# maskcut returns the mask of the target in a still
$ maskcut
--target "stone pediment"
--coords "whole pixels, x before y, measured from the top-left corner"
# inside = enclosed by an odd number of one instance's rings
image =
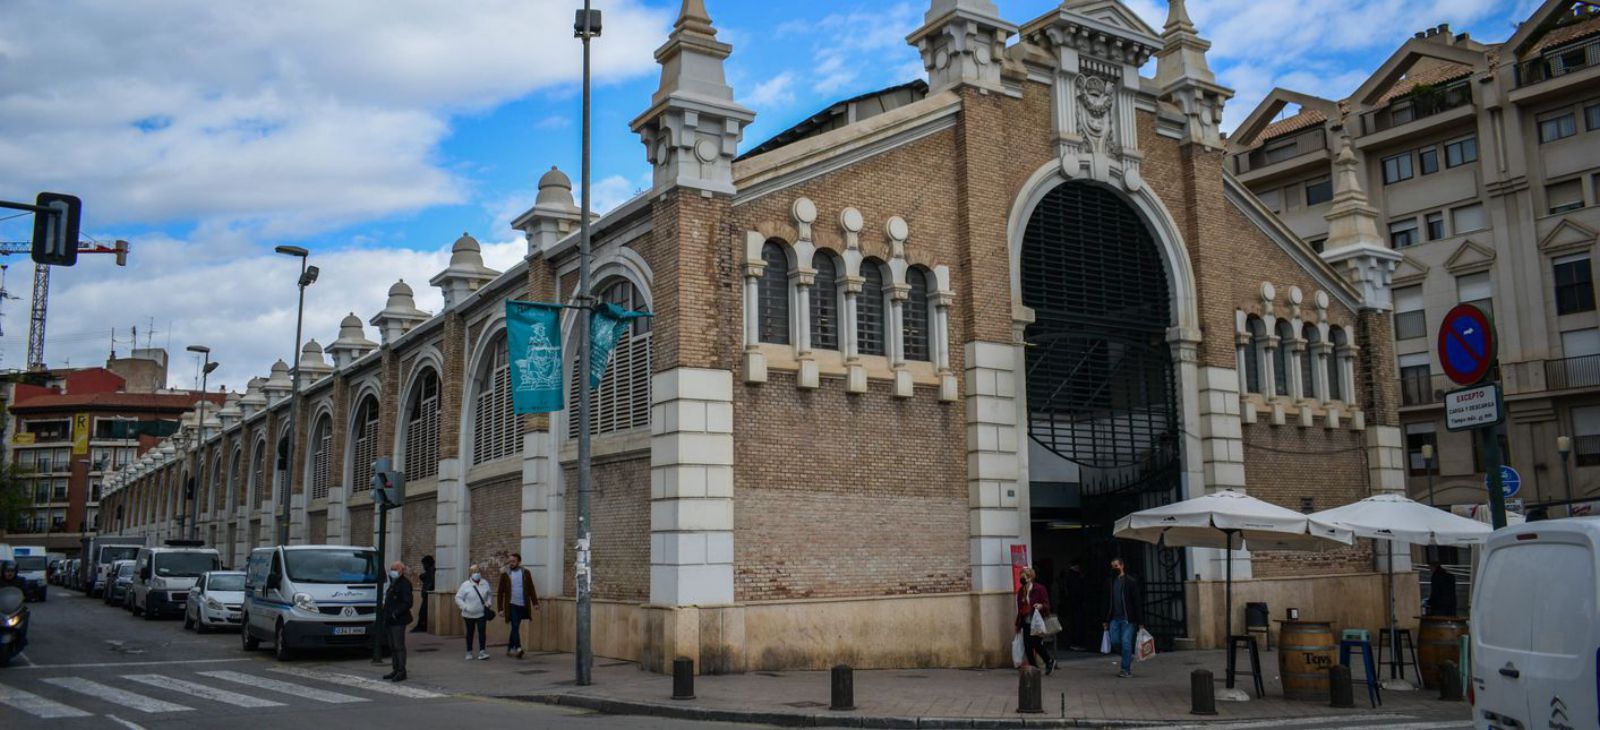
[[[1557,252],[1587,248],[1594,246],[1600,236],[1596,231],[1580,223],[1567,219],[1562,219],[1540,242],[1539,246],[1541,251],[1548,252]]]
[[[1023,39],[1047,49],[1070,48],[1088,56],[1116,63],[1126,63],[1140,67],[1163,45],[1159,35],[1131,11],[1114,0],[1086,0],[1066,4],[1024,25],[1021,29]]]
[[[1495,252],[1490,248],[1469,239],[1461,244],[1445,263],[1445,269],[1455,275],[1459,275],[1479,272],[1491,268],[1495,259]]]
[[[1430,269],[1427,265],[1408,255],[1402,258],[1393,274],[1392,283],[1397,286],[1419,283],[1425,280]]]
[[[1065,10],[1114,27],[1150,36],[1158,36],[1160,33],[1147,24],[1138,15],[1117,0],[1070,0],[1062,5]]]

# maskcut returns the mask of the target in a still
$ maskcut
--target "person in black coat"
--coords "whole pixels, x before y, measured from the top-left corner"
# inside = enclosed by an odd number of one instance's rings
[[[397,561],[391,567],[389,573],[390,583],[384,597],[384,616],[391,648],[392,671],[383,678],[397,682],[407,679],[405,642],[407,627],[412,622],[413,590],[411,582],[405,577],[406,567],[403,562]]]
[[[422,599],[417,608],[417,620],[412,633],[423,633],[427,631],[428,608],[428,596],[435,591],[435,561],[432,555],[426,555],[421,559],[422,571],[419,577]]]
[[[1432,570],[1430,577],[1430,590],[1428,602],[1428,615],[1435,616],[1457,616],[1456,578],[1446,570],[1440,562],[1436,560],[1429,563]]]
[[[1136,631],[1143,626],[1142,602],[1138,580],[1127,573],[1124,561],[1119,557],[1111,561],[1112,577],[1107,587],[1107,608],[1103,628],[1109,632],[1111,645],[1120,649],[1120,668],[1119,677],[1131,677]]]

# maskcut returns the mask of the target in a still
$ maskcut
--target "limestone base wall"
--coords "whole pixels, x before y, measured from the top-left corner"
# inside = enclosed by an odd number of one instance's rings
[[[1288,607],[1299,608],[1301,620],[1332,621],[1335,635],[1347,628],[1364,628],[1375,632],[1388,624],[1388,581],[1384,574],[1375,572],[1325,576],[1260,578],[1235,583],[1233,593],[1233,625],[1235,634],[1244,634],[1245,606],[1251,602],[1265,602],[1269,606],[1273,647],[1277,646],[1278,620],[1286,618]],[[1226,586],[1221,580],[1188,583],[1186,591],[1189,638],[1201,649],[1225,648]],[[1417,610],[1405,608],[1421,605],[1419,584],[1414,573],[1397,573],[1394,577],[1397,626],[1417,632]]]

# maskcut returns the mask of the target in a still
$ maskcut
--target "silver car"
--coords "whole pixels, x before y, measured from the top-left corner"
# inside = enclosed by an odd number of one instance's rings
[[[216,628],[238,628],[241,624],[241,608],[244,598],[244,584],[245,574],[241,571],[211,571],[202,575],[188,594],[185,609],[184,628],[193,629],[198,633],[204,633]]]
[[[103,599],[106,604],[119,606],[123,605],[132,581],[135,561],[131,560],[120,560],[113,563],[109,572],[112,577],[110,584],[104,592]]]

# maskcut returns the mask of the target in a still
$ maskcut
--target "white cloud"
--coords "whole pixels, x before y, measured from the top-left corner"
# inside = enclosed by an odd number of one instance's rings
[[[794,71],[784,71],[763,82],[757,84],[742,98],[741,103],[750,108],[760,110],[771,107],[782,107],[790,105],[795,101],[794,82]]]

